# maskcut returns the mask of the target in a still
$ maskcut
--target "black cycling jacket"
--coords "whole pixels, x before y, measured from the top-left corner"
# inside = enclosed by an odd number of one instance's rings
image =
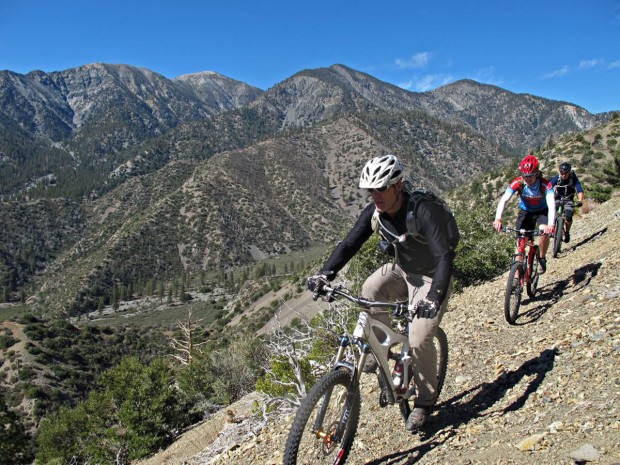
[[[456,254],[450,245],[442,206],[432,202],[421,202],[417,210],[415,219],[409,218],[409,222],[415,221],[419,236],[415,237],[408,235],[404,242],[398,243],[397,263],[407,274],[420,274],[432,277],[432,284],[427,298],[442,303],[449,287],[453,271],[453,264]],[[375,208],[374,203],[370,203],[361,213],[353,227],[347,235],[337,246],[323,266],[320,273],[325,275],[331,280],[359,250],[373,232],[371,223]],[[405,197],[401,208],[394,218],[390,218],[385,214],[381,214],[382,236],[392,241],[393,235],[400,236],[408,232],[407,224],[410,213],[408,193],[402,192]]]

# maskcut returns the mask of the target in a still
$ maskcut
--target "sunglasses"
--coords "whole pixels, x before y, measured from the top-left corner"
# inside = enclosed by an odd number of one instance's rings
[[[530,179],[536,176],[535,174],[531,174],[527,175],[523,174],[521,176],[526,179]]]
[[[368,192],[369,193],[377,192],[382,193],[386,192],[391,186],[383,186],[385,187],[376,188],[372,188],[366,189]]]

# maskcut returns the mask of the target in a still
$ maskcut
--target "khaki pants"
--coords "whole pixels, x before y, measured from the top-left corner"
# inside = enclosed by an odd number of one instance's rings
[[[413,375],[417,390],[417,396],[414,403],[418,406],[431,406],[434,402],[436,396],[437,380],[437,354],[433,340],[448,303],[450,293],[447,294],[435,319],[416,318],[409,324],[409,339],[412,351]],[[432,278],[421,275],[407,275],[398,265],[386,264],[369,276],[362,287],[362,296],[367,299],[380,301],[401,300],[408,299],[411,306],[427,296],[431,286]],[[370,313],[377,319],[390,326],[389,310],[371,309]]]

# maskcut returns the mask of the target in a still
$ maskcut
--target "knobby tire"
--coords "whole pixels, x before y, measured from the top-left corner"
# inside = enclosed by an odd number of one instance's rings
[[[539,274],[538,270],[540,266],[539,259],[539,251],[538,246],[535,246],[535,252],[532,264],[527,266],[530,266],[529,280],[526,285],[526,289],[527,293],[530,298],[534,298],[538,288]]]
[[[351,371],[344,369],[329,372],[319,379],[302,402],[294,419],[285,447],[283,465],[289,465],[344,464],[349,454],[358,425],[360,410],[360,399],[359,386],[356,387],[344,432],[340,441],[332,441],[331,436],[335,431],[341,419],[346,406],[347,395],[351,384]],[[314,432],[316,419],[325,401],[328,402],[323,421]]]
[[[438,379],[435,403],[436,403],[441,393],[446,377],[448,362],[448,339],[446,334],[442,328],[438,328],[435,337],[435,341],[437,353],[438,370],[437,373]]]
[[[563,237],[563,230],[564,220],[563,216],[559,215],[556,219],[555,224],[555,233],[553,237],[554,240],[553,245],[553,256],[555,259],[561,250],[561,248]]]
[[[504,311],[506,321],[512,325],[516,324],[516,320],[518,316],[518,312],[520,307],[522,294],[523,290],[522,285],[522,277],[524,273],[523,265],[519,262],[514,262],[511,267],[508,277],[506,288]]]

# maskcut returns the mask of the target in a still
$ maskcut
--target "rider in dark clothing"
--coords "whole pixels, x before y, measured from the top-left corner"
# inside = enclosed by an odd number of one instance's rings
[[[336,275],[359,250],[374,231],[380,235],[394,259],[394,264],[385,264],[367,278],[362,288],[362,296],[367,299],[384,301],[408,298],[410,308],[415,315],[409,327],[409,339],[411,343],[414,381],[418,390],[414,407],[406,423],[407,430],[416,431],[423,425],[436,398],[437,378],[437,355],[433,340],[446,308],[450,291],[458,230],[451,214],[447,221],[446,210],[442,204],[432,201],[413,201],[414,195],[407,190],[408,183],[403,182],[404,170],[399,160],[392,154],[371,159],[362,170],[359,187],[368,191],[373,201],[361,213],[352,229],[337,246],[319,272],[308,280],[309,289],[315,289],[323,283],[334,279]],[[384,310],[371,310],[377,319],[389,325],[389,314]],[[364,371],[376,371],[376,359],[373,365],[367,366]]]
[[[397,244],[397,263],[408,273],[424,275],[434,278],[427,299],[442,304],[452,277],[455,252],[446,233],[442,205],[432,202],[422,202],[417,211],[416,225],[420,235],[416,238],[408,236],[406,240]],[[376,211],[375,203],[370,203],[361,213],[357,221],[346,237],[337,246],[323,266],[320,272],[332,280],[342,268],[359,250],[373,232],[372,219]],[[408,233],[407,223],[414,221],[409,208],[409,192],[402,191],[403,200],[400,208],[393,218],[384,213],[379,214],[382,237],[387,237],[390,243]]]
[[[583,202],[585,194],[581,182],[568,162],[562,162],[559,167],[559,174],[553,177],[550,182],[554,189],[556,202],[563,198],[568,198],[564,205],[565,220],[564,225],[564,242],[570,242],[570,232],[575,207],[574,200],[576,194],[578,202]]]

